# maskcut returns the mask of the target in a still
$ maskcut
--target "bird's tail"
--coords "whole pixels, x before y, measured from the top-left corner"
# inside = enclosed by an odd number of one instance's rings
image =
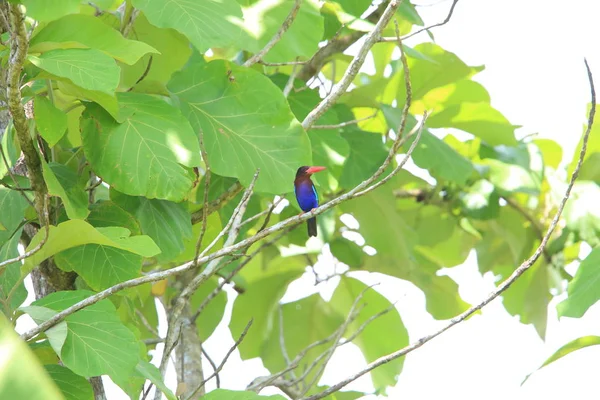
[[[310,237],[315,236],[316,238],[317,234],[317,224],[316,217],[314,217],[307,220],[308,236]]]

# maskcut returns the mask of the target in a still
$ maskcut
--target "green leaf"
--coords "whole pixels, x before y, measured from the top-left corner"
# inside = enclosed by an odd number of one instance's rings
[[[90,206],[90,213],[87,219],[88,222],[95,227],[104,227],[119,226],[128,229],[132,235],[141,235],[141,230],[138,221],[129,213],[111,201],[98,201]]]
[[[48,375],[35,356],[24,342],[21,340],[3,314],[0,314],[0,347],[3,362],[0,368],[0,398],[7,399],[50,400],[62,400],[64,398],[59,389]]]
[[[287,31],[269,52],[262,58],[268,62],[284,62],[293,60],[297,57],[310,58],[318,49],[318,45],[323,36],[324,23],[319,11],[319,3],[311,1],[304,1],[301,6],[293,22]],[[242,27],[245,31],[240,46],[245,49],[255,53],[262,49],[273,37],[278,31],[294,5],[295,0],[285,0],[277,2],[270,3],[250,2],[243,8],[244,21]]]
[[[144,55],[150,53],[158,54],[157,50],[147,43],[124,38],[119,32],[103,22],[99,18],[81,14],[75,14],[66,16],[45,26],[31,39],[29,53],[45,52],[56,49],[89,48],[98,50],[113,58],[130,65],[135,63]]]
[[[308,346],[331,335],[343,322],[346,316],[337,312],[331,304],[324,301],[318,293],[297,301],[281,305],[285,348],[289,356],[292,360]],[[271,312],[273,326],[266,334],[265,340],[262,345],[261,357],[265,366],[272,374],[284,369],[287,365],[282,353],[280,342],[280,326],[279,307],[276,302]],[[308,351],[302,360],[305,365],[311,365],[321,353],[328,349],[331,343],[326,343],[315,347]],[[307,374],[306,381],[310,382],[316,378],[318,383],[318,373],[323,361],[321,358],[316,368]],[[298,375],[303,370],[297,370]]]
[[[497,146],[492,150],[488,147],[482,145],[480,152],[483,162],[489,169],[489,180],[502,192],[506,192],[510,193],[519,192],[536,195],[539,193],[544,175],[544,164],[541,152],[535,145],[529,144],[521,144],[517,147]]]
[[[600,195],[600,187],[595,183],[587,181],[579,181],[574,184],[569,200],[566,205],[563,214],[567,226],[571,231],[576,232],[581,239],[587,241],[593,245],[600,244],[599,235],[600,237],[600,213],[596,205]]]
[[[96,376],[104,374],[118,376],[130,376],[139,360],[138,344],[132,332],[123,325],[117,316],[115,306],[108,300],[103,300],[66,317],[65,321],[68,328],[68,333],[60,354],[63,364],[77,374],[84,376]],[[61,311],[90,296],[93,292],[79,290],[56,292],[32,303],[35,306],[45,307],[57,311]]]
[[[140,91],[143,88],[158,84],[165,85],[170,79],[173,73],[183,68],[190,56],[192,52],[188,39],[175,30],[171,29],[162,29],[150,24],[144,14],[140,14],[136,19],[133,28],[136,38],[152,46],[160,52],[160,54],[147,55],[143,57],[131,66],[122,66],[121,87],[132,87],[136,82],[144,73],[148,65],[150,57],[152,57],[152,64],[147,74],[142,82],[136,86],[136,91]]]
[[[466,190],[460,194],[460,202],[463,213],[470,218],[486,220],[498,217],[500,207],[499,204],[499,197],[493,184],[487,180],[481,179]]]
[[[539,149],[542,154],[542,158],[544,162],[545,166],[549,166],[553,168],[557,169],[562,160],[563,155],[563,151],[561,146],[556,142],[552,140],[548,139],[537,139],[532,142],[539,148]],[[586,178],[584,172],[583,167],[581,171],[578,179],[584,180],[588,180],[590,178]]]
[[[143,233],[151,237],[161,250],[161,254],[156,257],[160,262],[172,259],[182,253],[185,249],[184,240],[192,238],[192,227],[190,217],[184,205],[175,203],[169,201],[154,199],[149,200],[143,197],[132,197],[124,195],[111,189],[111,199],[119,205],[135,215],[140,224]]]
[[[78,98],[85,101],[92,101],[98,104],[112,116],[116,120],[120,122],[124,120],[119,114],[119,106],[114,93],[110,94],[98,91],[87,90],[79,87],[68,82],[62,81],[57,82],[58,87],[62,93]],[[73,111],[79,110],[79,115],[76,120],[77,126],[77,136],[79,141],[80,130],[79,121],[82,110],[79,108]]]
[[[197,131],[203,130],[207,150],[212,170],[219,175],[237,177],[244,186],[249,184],[257,168],[261,170],[256,185],[256,191],[277,194],[291,191],[296,171],[299,166],[310,164],[310,147],[308,139],[297,120],[293,116],[280,90],[265,76],[253,70],[244,68],[223,60],[216,60],[206,64],[202,63],[189,66],[181,72],[175,74],[168,87],[171,92],[180,99],[183,112]]]
[[[49,237],[44,246],[36,253],[27,259],[24,266],[25,270],[32,268],[44,260],[62,251],[86,244],[93,243],[112,247],[128,251],[146,257],[152,257],[158,254],[160,250],[149,236],[137,236],[129,237],[130,233],[127,229],[118,227],[102,228],[95,228],[87,222],[80,220],[70,220],[55,226],[50,226],[49,231]],[[40,230],[34,237],[27,248],[28,251],[37,246],[45,235],[45,230]]]
[[[12,168],[18,160],[21,153],[16,138],[16,133],[14,127],[9,124],[4,131],[0,136],[0,143],[2,147],[3,152],[7,159],[8,167]],[[0,163],[0,178],[5,177],[8,172],[6,165],[3,160]]]
[[[371,321],[362,332],[352,341],[360,349],[368,363],[372,362],[378,358],[398,350],[409,344],[408,333],[397,310],[393,306],[388,299],[372,289],[367,289],[366,285],[360,281],[352,278],[342,277],[339,284],[334,293],[330,303],[333,308],[341,315],[347,315],[356,298],[365,290],[364,294],[359,304],[365,304],[357,318],[350,323],[344,337],[349,338],[371,317],[387,309],[392,308],[389,312]],[[370,372],[377,393],[385,393],[386,387],[393,386],[397,383],[397,376],[401,372],[404,359],[398,358]]]
[[[427,125],[432,128],[456,128],[472,134],[480,138],[490,145],[516,145],[516,140],[514,136],[514,131],[517,126],[512,125],[502,114],[487,103],[464,103],[449,107],[438,113],[433,114],[427,121]]]
[[[584,336],[573,340],[566,344],[560,348],[552,355],[535,371],[528,375],[521,384],[522,386],[532,374],[538,371],[542,368],[562,358],[571,353],[584,348],[600,344],[600,336],[595,336],[592,335],[588,336]]]
[[[285,399],[282,395],[261,396],[254,392],[246,391],[235,391],[223,389],[216,389],[199,398],[202,400],[283,400]]]
[[[229,325],[232,336],[238,338],[251,318],[253,323],[246,337],[239,345],[240,356],[244,360],[261,356],[261,347],[268,338],[273,328],[274,320],[274,314],[277,310],[279,300],[284,294],[288,284],[301,275],[302,271],[288,271],[252,281],[243,295],[237,297],[233,305],[232,316]]]
[[[37,0],[22,0],[20,1],[26,8],[26,15],[40,22],[44,22],[54,20],[66,14],[74,14],[79,12],[79,0],[47,0],[43,1]]]
[[[119,82],[120,69],[111,57],[95,49],[57,49],[43,53],[39,57],[29,56],[30,61],[38,67],[52,74],[62,78],[66,78],[76,85],[88,90],[97,91],[109,94],[114,94]]]
[[[60,197],[65,207],[67,214],[70,219],[84,219],[89,215],[88,204],[88,197],[84,187],[81,183],[84,183],[76,173],[68,167],[62,164],[53,162],[49,163],[42,161],[42,169],[44,178],[48,187],[49,194]]]
[[[45,331],[48,341],[50,345],[57,355],[59,355],[68,335],[68,328],[65,321],[63,321]],[[19,308],[28,314],[35,322],[39,324],[51,318],[58,313],[54,310],[40,306],[31,305],[29,306]]]
[[[5,267],[0,273],[0,299],[4,305],[7,301],[8,295],[18,283],[18,285],[13,294],[9,305],[10,310],[14,310],[22,304],[27,297],[27,291],[21,279],[20,269],[21,263],[12,263]],[[22,229],[18,229],[7,242],[0,246],[0,263],[19,256],[18,247]],[[6,313],[7,310],[3,306],[2,311]],[[5,315],[9,318],[13,315]]]
[[[0,213],[0,233],[5,230],[9,235],[16,229],[23,219],[25,210],[27,208],[28,204],[19,192],[14,190],[11,190],[3,186],[0,186],[0,209],[3,213]]]
[[[340,179],[340,185],[345,188],[351,188],[370,177],[379,167],[383,162],[387,156],[388,152],[383,143],[381,135],[364,131],[354,128],[343,130],[342,137],[350,144],[350,153],[348,157],[345,161]]]
[[[471,162],[462,156],[445,142],[434,135],[427,129],[423,129],[421,137],[411,156],[417,166],[427,170],[433,177],[454,182],[463,186],[475,171]],[[401,109],[389,107],[391,106],[382,105],[382,110],[388,122],[389,129],[396,130],[400,123],[401,115]],[[416,135],[411,135],[402,148],[407,151],[416,139]],[[413,116],[409,116],[407,123],[406,133],[416,125],[416,121]]]
[[[54,106],[46,97],[36,96],[34,100],[34,114],[36,126],[40,134],[50,147],[53,147],[62,137],[65,133],[67,128],[67,118],[66,114]]]
[[[600,262],[600,248],[595,248],[580,264],[574,277],[568,285],[568,298],[557,305],[557,311],[559,316],[566,316],[576,318],[582,317],[587,310],[600,299],[600,286],[599,282],[600,276],[598,269]]]
[[[222,319],[224,314],[227,301],[227,294],[220,290],[216,297],[213,298],[196,320],[196,324],[199,336],[202,342],[206,341],[212,334]],[[200,305],[217,286],[219,282],[217,279],[210,279],[203,283],[200,287],[193,295],[190,300],[190,305],[191,309],[196,310]]]
[[[55,255],[54,260],[58,267],[65,271],[74,271],[78,273],[92,289],[99,291],[107,288],[124,281],[138,277],[140,273],[142,265],[142,257],[127,251],[108,246],[100,245],[91,243],[65,250]]]
[[[176,29],[188,38],[201,53],[212,47],[225,47],[239,42],[243,37],[239,24],[242,23],[242,12],[238,3],[234,1],[205,0],[199,3],[182,0],[133,0],[132,3],[134,7],[144,12],[149,22],[158,27]]]
[[[177,398],[172,392],[165,384],[158,368],[152,364],[146,361],[140,360],[136,366],[136,373],[149,380],[166,396],[168,400],[177,400]]]
[[[197,137],[188,122],[184,119],[179,110],[163,101],[148,95],[133,93],[119,93],[118,97],[122,115],[126,115],[125,122],[120,125],[96,105],[88,105],[83,115],[85,119],[82,124],[83,143],[86,156],[97,175],[117,190],[130,195],[181,201],[192,188],[195,176],[191,168],[200,165],[200,151]]]
[[[329,243],[330,250],[333,256],[350,267],[351,268],[360,268],[366,255],[361,248],[355,243],[342,237],[338,237]]]
[[[89,382],[84,377],[77,375],[67,368],[59,365],[45,365],[44,367],[49,376],[51,377],[60,389],[66,400],[94,400],[94,392]]]

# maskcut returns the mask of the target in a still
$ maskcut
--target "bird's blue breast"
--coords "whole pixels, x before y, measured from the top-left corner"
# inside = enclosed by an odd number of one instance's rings
[[[306,212],[318,207],[318,196],[316,191],[312,182],[301,183],[295,186],[295,193],[297,201],[301,209]]]

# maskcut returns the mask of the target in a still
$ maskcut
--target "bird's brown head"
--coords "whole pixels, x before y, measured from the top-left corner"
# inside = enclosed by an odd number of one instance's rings
[[[296,178],[303,176],[309,176],[315,173],[325,170],[327,168],[320,166],[303,166],[298,169],[296,174]]]

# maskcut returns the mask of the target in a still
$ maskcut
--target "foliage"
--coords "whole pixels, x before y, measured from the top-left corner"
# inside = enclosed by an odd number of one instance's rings
[[[226,225],[241,197],[235,185],[249,186],[257,169],[260,173],[245,218],[269,208],[275,195],[286,195],[290,203],[266,219],[268,227],[299,212],[292,195],[295,170],[302,165],[326,165],[327,171],[315,177],[322,202],[349,190],[372,175],[386,158],[406,100],[403,69],[392,42],[377,43],[370,51],[375,71],[358,73],[350,90],[316,122],[325,129],[303,129],[301,121],[318,105],[326,91],[305,67],[285,63],[310,60],[322,41],[356,40],[375,25],[378,16],[361,17],[372,1],[304,1],[290,29],[259,63],[245,67],[244,62],[265,46],[281,27],[295,1],[207,0],[196,2],[178,0],[66,1],[23,0],[29,44],[21,76],[23,104],[34,107],[28,123],[41,161],[40,173],[51,199],[47,234],[33,205],[30,179],[12,173],[23,145],[16,124],[8,124],[0,140],[7,165],[0,163],[0,262],[17,257],[20,242],[27,252],[43,246],[22,264],[12,263],[0,270],[0,348],[20,351],[0,374],[1,398],[62,398],[93,398],[87,377],[107,375],[132,398],[138,398],[147,379],[171,399],[176,388],[167,388],[149,358],[157,323],[156,297],[169,309],[181,294],[187,276],[133,288],[84,308],[25,344],[14,335],[5,319],[15,320],[25,312],[38,323],[103,289],[195,259],[198,236],[204,236],[199,251],[215,240],[214,252],[224,245],[218,233]],[[232,279],[240,294],[235,298],[229,328],[236,339],[252,317],[254,324],[238,348],[242,359],[258,357],[273,375],[286,368],[295,357],[312,366],[305,376],[308,396],[326,389],[318,384],[331,346],[352,338],[368,363],[409,344],[402,318],[386,297],[367,287],[353,273],[360,270],[408,280],[424,292],[428,310],[435,319],[449,319],[469,307],[459,296],[457,284],[439,271],[462,263],[475,250],[480,271],[505,279],[538,245],[563,192],[562,165],[574,168],[575,159],[562,159],[560,146],[549,140],[516,139],[515,126],[491,105],[490,95],[473,77],[484,67],[467,65],[455,54],[429,42],[405,48],[410,72],[413,99],[406,131],[414,129],[423,110],[433,110],[412,156],[416,169],[401,172],[384,186],[319,216],[319,238],[308,241],[303,228],[291,231],[269,246],[253,245],[245,256],[231,253],[222,263],[221,278],[243,267]],[[598,246],[600,215],[593,204],[599,193],[600,134],[594,136],[561,228],[538,263],[504,295],[504,306],[544,337],[548,302],[568,284],[568,298],[557,306],[561,316],[580,317],[600,299],[597,247],[587,257],[573,278],[564,267],[577,260],[580,245]],[[330,301],[314,294],[280,305],[286,290],[323,251],[331,251],[340,279]],[[25,307],[24,277],[42,263],[59,277],[77,277],[53,282],[55,292]],[[228,299],[221,291],[194,321],[199,341],[208,339],[222,318]],[[380,394],[396,383],[404,361],[399,358],[371,372],[373,385]],[[322,77],[337,84],[352,58],[339,50],[321,61]],[[423,24],[414,6],[405,0],[396,14],[402,35]],[[209,279],[188,299],[192,315],[217,289],[217,279]],[[204,395],[202,399],[281,399],[219,389]],[[2,29],[0,59],[3,67],[8,64],[15,35]],[[591,336],[570,343],[546,363],[599,341]],[[259,232],[264,217],[242,227],[238,242]],[[35,386],[13,379],[19,370],[27,370]],[[341,223],[342,214],[354,216],[358,226]],[[341,392],[331,398],[356,398],[361,393]],[[416,138],[413,134],[401,148],[405,153]],[[394,36],[393,23],[383,29],[386,36]],[[207,205],[204,201],[205,183],[210,179]]]

